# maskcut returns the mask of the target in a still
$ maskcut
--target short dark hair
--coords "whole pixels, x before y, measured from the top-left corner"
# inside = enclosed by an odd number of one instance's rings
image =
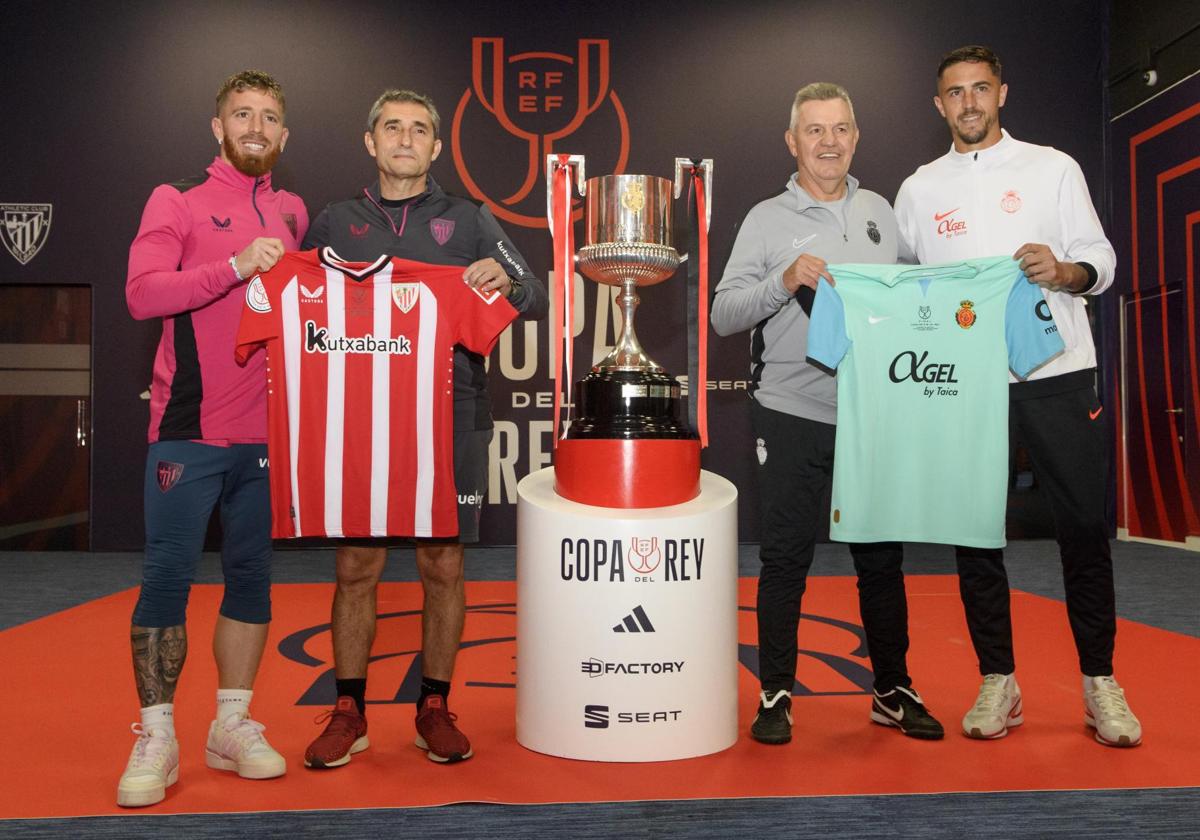
[[[963,62],[978,63],[985,63],[997,78],[1001,78],[1001,63],[997,55],[989,47],[978,45],[967,45],[954,50],[945,55],[938,66],[937,77],[940,80],[946,68],[952,65]]]
[[[232,92],[241,92],[248,89],[256,90],[273,97],[278,101],[282,113],[286,108],[284,95],[279,82],[269,74],[256,70],[244,70],[227,78],[219,89],[216,98],[216,112],[219,117],[221,109],[227,99]]]
[[[440,135],[440,116],[432,100],[429,96],[415,92],[411,90],[389,89],[381,94],[372,105],[367,118],[367,133],[373,132],[384,106],[390,102],[415,104],[424,107],[430,115],[434,139],[438,139]]]

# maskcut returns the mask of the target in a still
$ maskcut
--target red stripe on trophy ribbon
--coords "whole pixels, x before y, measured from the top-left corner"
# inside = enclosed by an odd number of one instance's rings
[[[708,229],[705,186],[701,169],[694,166],[693,172],[697,219],[699,227],[699,274],[698,281],[699,303],[698,323],[699,341],[699,369],[698,382],[691,386],[697,388],[697,408],[698,430],[702,449],[708,445],[707,404],[707,357],[708,335]]]
[[[552,181],[552,203],[551,214],[554,223],[552,237],[555,276],[554,287],[555,310],[554,343],[561,351],[553,373],[555,382],[553,440],[556,449],[560,435],[563,390],[565,386],[567,406],[571,403],[573,349],[572,333],[574,278],[574,254],[571,197],[571,172],[570,155],[559,153]]]

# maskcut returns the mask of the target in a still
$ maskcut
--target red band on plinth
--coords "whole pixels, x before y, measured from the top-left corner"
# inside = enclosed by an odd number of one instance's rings
[[[611,508],[651,508],[685,503],[700,493],[700,442],[696,440],[664,439],[562,439],[555,453],[555,489],[559,496],[578,503]]]

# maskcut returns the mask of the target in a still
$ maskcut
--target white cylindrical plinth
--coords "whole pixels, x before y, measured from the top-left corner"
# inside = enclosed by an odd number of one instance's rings
[[[701,756],[730,747],[737,739],[737,491],[728,480],[702,471],[700,495],[686,504],[650,509],[613,509],[577,504],[555,494],[552,467],[528,475],[518,484],[517,578],[517,741],[531,750],[562,757],[603,761],[656,761]]]

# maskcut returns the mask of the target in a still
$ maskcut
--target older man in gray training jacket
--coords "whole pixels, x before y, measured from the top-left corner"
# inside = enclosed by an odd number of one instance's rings
[[[742,224],[713,302],[711,320],[718,335],[751,330],[751,413],[756,440],[761,519],[760,573],[757,603],[761,696],[750,735],[762,743],[781,744],[791,741],[791,694],[795,682],[798,622],[825,496],[832,475],[836,416],[836,380],[806,362],[808,315],[819,278],[831,279],[827,263],[893,263],[914,261],[899,236],[893,210],[881,196],[861,188],[848,172],[859,136],[850,98],[842,86],[814,82],[797,91],[785,140],[798,165],[782,193],[753,207]],[[860,609],[874,675],[874,696],[869,719],[917,738],[942,739],[943,728],[927,711],[907,672],[907,607],[899,542],[850,545],[858,579]]]

